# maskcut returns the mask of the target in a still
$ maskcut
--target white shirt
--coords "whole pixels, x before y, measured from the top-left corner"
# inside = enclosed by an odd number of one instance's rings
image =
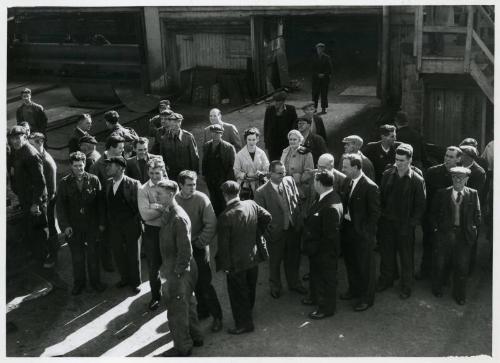
[[[113,194],[116,195],[116,192],[124,177],[124,175],[122,175],[120,179],[116,181],[114,179],[113,182]]]
[[[381,147],[385,153],[388,153],[390,149],[390,147],[386,148],[381,144]]]
[[[333,191],[333,189],[330,189],[326,191],[321,194],[320,194],[318,202],[322,200],[325,196]]]
[[[350,191],[349,198],[351,197],[352,193],[354,190],[357,184],[363,175],[363,172],[361,172],[359,176],[355,179],[351,181],[353,181],[353,183],[352,187]],[[347,208],[346,207],[346,212],[344,218],[347,220],[351,221],[351,218],[349,213],[349,209]]]

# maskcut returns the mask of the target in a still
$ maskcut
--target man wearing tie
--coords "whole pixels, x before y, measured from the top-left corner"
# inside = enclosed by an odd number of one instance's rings
[[[349,288],[347,292],[339,296],[344,300],[355,299],[354,311],[364,311],[373,305],[375,292],[376,278],[374,249],[376,242],[377,225],[380,214],[380,195],[378,186],[362,172],[362,160],[361,155],[357,154],[345,154],[342,163],[342,171],[346,174],[348,182],[344,195],[344,222],[342,227],[341,236],[342,249],[348,277]]]
[[[149,180],[148,167],[148,163],[150,159],[155,158],[162,160],[162,156],[148,153],[148,148],[149,140],[145,137],[141,137],[134,142],[134,147],[136,155],[128,159],[127,160],[127,165],[125,173],[128,176],[134,179],[139,180],[142,185]]]
[[[446,280],[447,266],[451,263],[453,274],[453,297],[459,305],[464,305],[466,300],[466,285],[471,249],[477,238],[478,228],[481,221],[481,214],[477,190],[466,187],[470,171],[467,167],[452,167],[450,171],[453,182],[453,186],[438,191],[431,206],[432,225],[435,236],[433,250],[433,265],[432,292],[437,297],[442,297],[442,288]]]
[[[270,226],[264,235],[268,244],[269,256],[269,279],[271,296],[276,299],[281,296],[281,278],[280,274],[282,261],[284,262],[286,280],[289,290],[303,294],[307,292],[299,280],[300,250],[300,233],[302,222],[300,214],[299,192],[292,176],[286,176],[285,167],[282,162],[277,160],[270,163],[270,180],[258,189],[255,194],[255,202],[268,211],[272,217]]]

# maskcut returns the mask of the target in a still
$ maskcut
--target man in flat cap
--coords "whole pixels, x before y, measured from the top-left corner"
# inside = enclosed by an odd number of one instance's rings
[[[362,163],[362,170],[363,174],[373,181],[375,181],[375,174],[374,167],[372,163],[360,150],[363,145],[363,140],[360,136],[356,135],[351,135],[346,137],[342,140],[344,147],[345,154],[341,156],[339,163],[339,169],[341,169],[343,164],[344,155],[349,154],[357,154],[360,156]]]
[[[107,226],[108,234],[116,263],[121,279],[116,285],[119,289],[129,285],[133,294],[140,292],[139,286],[141,282],[140,251],[140,246],[138,242],[141,232],[141,221],[138,206],[137,198],[140,182],[125,175],[124,172],[127,164],[125,159],[121,156],[113,156],[106,159],[106,170],[109,177],[106,185],[105,194],[107,217]]]
[[[222,126],[223,130],[222,139],[228,142],[234,146],[236,153],[242,148],[241,138],[239,133],[236,127],[232,124],[222,121],[222,115],[220,110],[216,108],[212,108],[209,113],[209,117],[211,125],[206,127],[204,130],[204,138],[203,145],[210,140],[212,133],[211,126],[216,124]]]
[[[377,287],[377,291],[381,292],[392,286],[396,278],[397,264],[396,256],[399,255],[400,265],[401,283],[399,295],[401,299],[408,299],[412,293],[414,248],[414,231],[416,226],[421,223],[421,219],[424,213],[426,200],[424,178],[411,165],[413,150],[410,144],[400,144],[395,151],[395,164],[384,171],[380,187],[381,197],[381,216],[379,224],[380,232],[380,252],[381,256],[380,275]]]
[[[17,109],[16,114],[17,125],[24,121],[28,122],[30,126],[31,132],[40,132],[46,134],[47,123],[48,119],[43,107],[36,103],[32,102],[31,95],[31,91],[29,88],[25,88],[21,93],[22,100],[23,104]]]
[[[191,170],[198,173],[199,169],[199,158],[196,141],[193,135],[189,132],[181,128],[183,117],[181,114],[173,113],[167,118],[167,128],[161,140],[160,147],[160,153],[167,167],[168,174],[170,179],[176,180],[179,173],[183,170]]]
[[[59,232],[57,226],[55,215],[57,180],[57,166],[52,156],[45,150],[44,145],[46,139],[44,134],[40,132],[35,132],[30,134],[29,139],[30,144],[36,148],[42,158],[43,164],[43,170],[46,184],[48,200],[47,201],[47,218],[49,233],[49,237],[44,248],[45,259],[44,266],[46,268],[53,268],[57,260],[57,253],[59,248],[58,241],[58,236]]]
[[[96,150],[97,142],[94,136],[88,135],[84,135],[86,136],[81,137],[79,141],[79,151],[83,152],[86,156],[85,171],[89,171],[92,165],[98,161],[101,157],[101,154]]]
[[[168,99],[164,99],[159,102],[158,107],[158,114],[152,117],[149,121],[149,136],[153,138],[155,137],[156,130],[160,128],[162,126],[160,118],[160,114],[164,111],[173,112],[171,109],[171,105],[169,100]]]
[[[159,127],[154,129],[152,139],[154,140],[150,149],[150,152],[154,154],[160,154],[160,149],[161,141],[166,132],[168,128],[168,117],[174,113],[171,109],[163,109],[159,114]]]
[[[12,162],[13,166],[13,180],[12,189],[17,196],[23,213],[24,229],[25,234],[22,240],[30,250],[34,259],[41,265],[45,257],[43,247],[48,237],[48,229],[46,216],[47,196],[47,191],[45,178],[43,168],[43,159],[36,149],[27,140],[25,127],[20,126],[13,126],[9,135],[9,141],[15,151]]]
[[[469,168],[461,167],[454,167],[449,170],[453,180],[453,186],[439,190],[434,197],[430,211],[432,227],[435,234],[433,249],[432,293],[437,297],[443,297],[443,287],[447,279],[447,266],[451,265],[453,272],[453,281],[452,296],[459,305],[464,305],[466,301],[466,287],[471,249],[477,238],[478,228],[481,222],[481,213],[478,195],[477,191],[466,186],[470,172]]]
[[[325,128],[324,123],[322,119],[319,115],[315,114],[315,106],[314,102],[308,102],[301,108],[304,113],[305,114],[300,117],[305,118],[309,118],[311,121],[311,125],[310,129],[311,133],[316,134],[322,137],[327,142],[327,137]],[[298,128],[295,125],[294,128]]]
[[[321,95],[321,102],[322,114],[325,114],[328,107],[328,90],[331,76],[333,72],[330,56],[325,53],[325,46],[322,42],[315,45],[316,53],[312,60],[312,101],[316,110],[318,106],[318,100]]]
[[[296,123],[297,117],[296,110],[294,106],[285,103],[288,94],[284,91],[274,93],[273,98],[274,104],[268,107],[266,110],[264,118],[264,138],[265,146],[268,151],[269,160],[279,160],[283,151],[288,145],[288,140],[287,136],[289,131],[292,130]]]
[[[220,186],[226,181],[235,179],[233,169],[236,153],[234,146],[223,139],[223,135],[224,129],[222,125],[218,124],[214,124],[209,127],[211,135],[211,139],[203,145],[202,172],[209,191],[215,214],[218,215],[225,209],[225,203]]]
[[[88,135],[90,130],[92,126],[92,120],[89,114],[84,113],[80,115],[73,133],[68,142],[68,150],[69,154],[79,150],[79,142],[82,137]]]
[[[297,120],[297,128],[304,138],[302,142],[302,146],[311,152],[313,158],[313,162],[316,167],[318,162],[318,158],[323,154],[328,152],[328,149],[325,140],[319,135],[311,132],[311,128],[312,120],[306,117],[299,117]]]

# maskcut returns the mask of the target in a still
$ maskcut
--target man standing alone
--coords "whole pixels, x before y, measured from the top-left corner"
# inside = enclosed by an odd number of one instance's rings
[[[312,101],[316,110],[318,106],[318,101],[321,95],[321,102],[322,114],[325,114],[328,107],[328,90],[331,76],[333,71],[330,56],[324,53],[325,48],[325,44],[319,43],[315,46],[317,54],[313,57],[312,66]]]

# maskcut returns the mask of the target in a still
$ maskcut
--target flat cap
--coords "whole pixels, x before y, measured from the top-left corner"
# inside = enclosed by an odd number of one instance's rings
[[[308,102],[301,107],[302,111],[303,110],[309,107],[315,107],[315,103],[311,101],[312,102]]]
[[[363,140],[360,136],[356,135],[351,135],[346,137],[341,141],[344,143],[350,143],[363,144]]]
[[[468,145],[461,145],[460,148],[462,152],[463,153],[473,158],[477,158],[478,157],[478,153],[476,148],[474,146]]]
[[[172,114],[173,113],[175,113],[171,110],[169,109],[165,109],[160,112],[160,117],[168,116]]]
[[[86,136],[82,136],[79,140],[79,143],[86,143],[96,145],[98,144],[97,140],[91,135],[84,135]]]
[[[159,101],[159,105],[165,105],[170,106],[170,100],[167,99]]]
[[[40,139],[45,140],[46,138],[44,134],[40,132],[34,132],[29,135],[29,139]]]
[[[211,126],[210,124],[209,130],[212,132],[223,133],[224,129],[222,125],[218,124],[212,124]]]
[[[320,42],[316,44],[315,47],[325,47],[325,44]]]
[[[450,169],[450,173],[453,174],[470,175],[471,171],[468,168],[460,166],[455,166],[457,167],[453,167]]]
[[[22,135],[22,134],[26,135],[27,134],[27,130],[22,126],[18,125],[12,127],[9,133],[9,136]]]
[[[30,94],[32,93],[31,89],[27,88],[24,88],[21,92],[21,94],[26,94],[24,93]]]
[[[172,112],[168,117],[169,120],[183,120],[183,115],[178,113]]]
[[[298,117],[297,119],[297,123],[300,122],[308,122],[306,123],[310,124],[312,123],[312,119],[307,117]]]
[[[124,167],[125,168],[127,164],[125,158],[121,156],[116,156],[112,157],[105,159],[105,162],[109,164],[110,163],[115,163]]]
[[[274,93],[272,97],[273,97],[273,100],[278,101],[282,101],[286,100],[287,96],[287,93],[284,91],[280,91],[275,93]]]
[[[459,146],[468,145],[469,145],[473,146],[477,148],[478,144],[478,142],[473,138],[469,138],[471,137],[463,139]]]

